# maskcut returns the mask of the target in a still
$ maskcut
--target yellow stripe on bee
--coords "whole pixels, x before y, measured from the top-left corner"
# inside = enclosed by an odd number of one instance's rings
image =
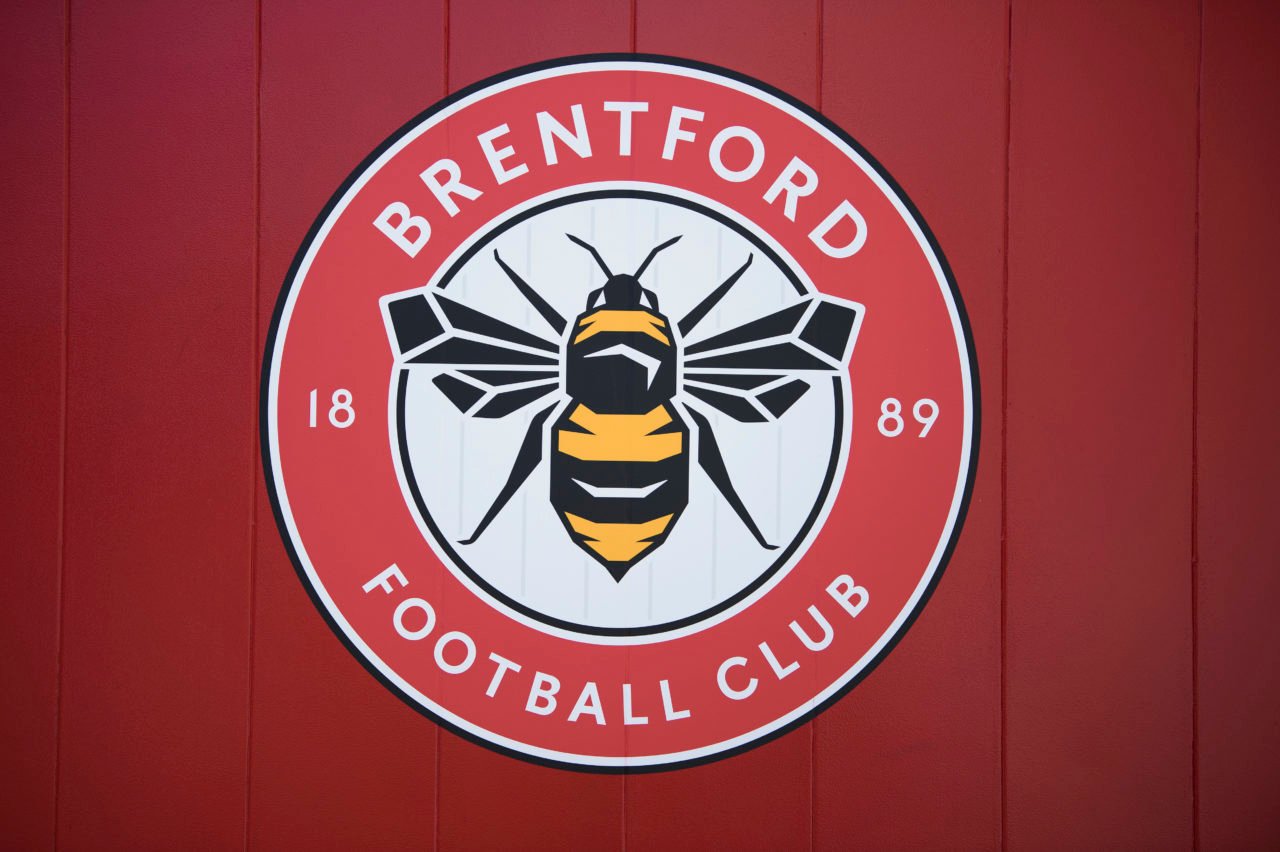
[[[604,559],[611,562],[630,562],[653,543],[646,539],[654,538],[665,531],[673,516],[669,514],[644,523],[596,523],[567,512],[563,514],[573,530],[587,539],[586,544]]]
[[[671,344],[669,338],[659,329],[665,327],[665,321],[645,311],[639,310],[600,310],[580,320],[579,325],[584,327],[572,341],[577,343],[600,332],[641,332],[667,345]]]
[[[579,403],[569,418],[571,422],[588,431],[575,432],[562,429],[558,431],[558,451],[583,461],[655,462],[681,454],[683,447],[683,435],[678,432],[651,434],[672,422],[670,415],[664,406],[660,405],[645,414],[598,414]]]

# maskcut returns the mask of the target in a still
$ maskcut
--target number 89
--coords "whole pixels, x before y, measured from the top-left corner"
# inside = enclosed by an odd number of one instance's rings
[[[905,424],[901,415],[902,409],[901,402],[896,398],[890,397],[883,400],[880,409],[880,416],[877,422],[880,433],[888,438],[896,437],[903,432]],[[923,427],[917,437],[924,438],[930,431],[939,414],[938,404],[933,399],[923,398],[916,401],[912,408],[912,417]]]

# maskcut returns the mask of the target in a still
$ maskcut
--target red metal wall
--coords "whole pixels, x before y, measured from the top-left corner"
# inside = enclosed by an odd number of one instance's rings
[[[450,848],[1259,848],[1280,845],[1280,623],[1270,611],[1280,586],[1275,537],[1280,454],[1274,430],[1280,284],[1271,264],[1280,143],[1280,14],[1271,2],[737,0],[506,0],[260,0],[204,3],[18,0],[7,5],[0,34],[3,76],[0,375],[0,755],[0,841],[11,848]],[[266,500],[257,453],[257,378],[267,319],[290,259],[316,213],[352,167],[393,129],[445,93],[518,64],[562,54],[630,50],[681,55],[744,70],[818,107],[862,141],[912,195],[948,254],[971,315],[983,379],[982,457],[969,518],[948,574],[915,628],[871,678],[813,724],[738,758],[675,773],[629,777],[583,775],[525,765],[443,733],[372,680],[317,616],[286,558]]]

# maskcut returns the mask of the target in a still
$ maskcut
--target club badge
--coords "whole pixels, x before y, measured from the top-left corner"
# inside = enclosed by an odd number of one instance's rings
[[[317,607],[357,659],[409,705],[469,739],[531,761],[597,771],[643,771],[705,762],[752,747],[809,719],[855,685],[893,646],[930,595],[959,534],[976,459],[976,369],[960,296],[929,230],[890,177],[838,127],[789,97],[734,72],[670,58],[613,55],[571,58],[508,72],[458,93],[414,119],[374,152],[330,201],[298,253],[277,306],[264,363],[262,426],[268,488],[287,549]]]

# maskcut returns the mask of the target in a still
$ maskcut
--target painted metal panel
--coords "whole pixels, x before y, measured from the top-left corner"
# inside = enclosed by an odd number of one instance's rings
[[[749,849],[811,846],[813,837],[813,726],[809,724],[737,758],[670,774],[630,777],[627,782],[626,840],[628,848],[655,849],[668,847],[674,834],[689,848],[716,846]],[[818,7],[756,0],[746,3],[719,2],[696,4],[658,1],[636,3],[635,48],[643,52],[677,55],[734,68],[775,86],[812,106],[819,98]]]
[[[531,849],[610,848],[619,845],[623,836],[624,778],[557,771],[512,760],[445,732],[440,742],[440,798],[439,843],[442,848],[491,848],[509,844]],[[449,90],[453,91],[515,66],[564,55],[628,50],[630,39],[630,10],[628,4],[567,0],[532,5],[512,0],[451,5],[448,28]],[[503,814],[499,820],[492,817],[497,802]]]
[[[158,848],[183,838],[189,848],[234,846],[243,843],[248,716],[248,613],[254,444],[253,341],[255,8],[249,1],[188,8],[158,1],[126,9],[115,3],[76,4],[72,11],[70,50],[70,184],[65,543],[58,822],[58,844],[70,847]]]
[[[284,550],[257,467],[253,621],[253,692],[248,844],[255,848],[424,848],[434,843],[438,732],[370,678],[317,615]],[[321,209],[355,166],[391,132],[443,93],[443,4],[412,2],[332,2],[264,2],[261,11],[261,40],[257,342],[261,352],[272,311],[295,252]],[[305,398],[297,416],[307,417]]]
[[[21,118],[0,124],[0,152],[8,165],[0,251],[4,329],[0,336],[0,436],[0,538],[5,551],[0,572],[0,692],[5,696],[0,745],[8,770],[0,805],[0,824],[14,845],[29,849],[51,848],[55,814],[61,562],[65,264],[64,244],[66,144],[65,10],[50,3],[29,2],[10,9],[0,36],[0,79],[9,115]]]
[[[1280,11],[1273,3],[1204,3],[1201,114],[1196,424],[1197,654],[1199,841],[1204,850],[1274,847],[1280,831],[1274,792],[1280,783],[1280,625],[1273,610],[1280,586],[1274,547],[1280,455],[1274,428],[1276,412],[1274,368],[1280,361],[1280,337],[1273,330],[1280,303],[1273,263],[1276,191],[1280,188],[1280,168],[1275,159],[1280,143],[1280,120],[1272,102],[1280,77],[1275,48],[1280,35]]]
[[[1195,4],[1089,4],[1064,2],[1016,4],[1012,12],[1007,427],[1006,714],[1006,840],[1014,849],[1092,845],[1100,835],[1117,848],[1186,847],[1192,842],[1191,413],[1193,291],[1195,282],[1197,14]]]
[[[815,722],[815,825],[819,847],[843,848],[851,835],[871,848],[992,848],[1000,841],[1001,599],[1002,391],[1008,8],[1002,1],[974,4],[828,4],[824,13],[822,111],[850,132],[892,173],[925,217],[947,256],[963,296],[977,348],[982,412],[978,475],[959,545],[926,609],[892,653],[863,684]],[[930,819],[905,819],[905,814],[926,812]],[[930,395],[923,389],[902,389],[901,394]]]
[[[0,406],[0,542],[6,782],[0,834],[14,848],[445,847],[1030,848],[1087,846],[1241,848],[1274,845],[1278,634],[1267,607],[1275,582],[1268,542],[1277,469],[1269,375],[1278,353],[1267,323],[1277,304],[1267,254],[1274,171],[1277,14],[1268,4],[985,2],[971,5],[747,2],[366,3],[261,1],[214,5],[22,3],[5,17],[3,148],[9,168],[3,233],[5,405]],[[934,600],[894,653],[865,683],[815,722],[737,758],[670,774],[603,777],[528,766],[442,732],[372,680],[318,617],[284,553],[262,483],[256,422],[261,347],[281,280],[324,200],[383,138],[445,93],[525,62],[569,54],[629,50],[682,55],[744,71],[820,108],[859,139],[901,183],[937,233],[968,303],[983,378],[982,460],[966,529]]]

